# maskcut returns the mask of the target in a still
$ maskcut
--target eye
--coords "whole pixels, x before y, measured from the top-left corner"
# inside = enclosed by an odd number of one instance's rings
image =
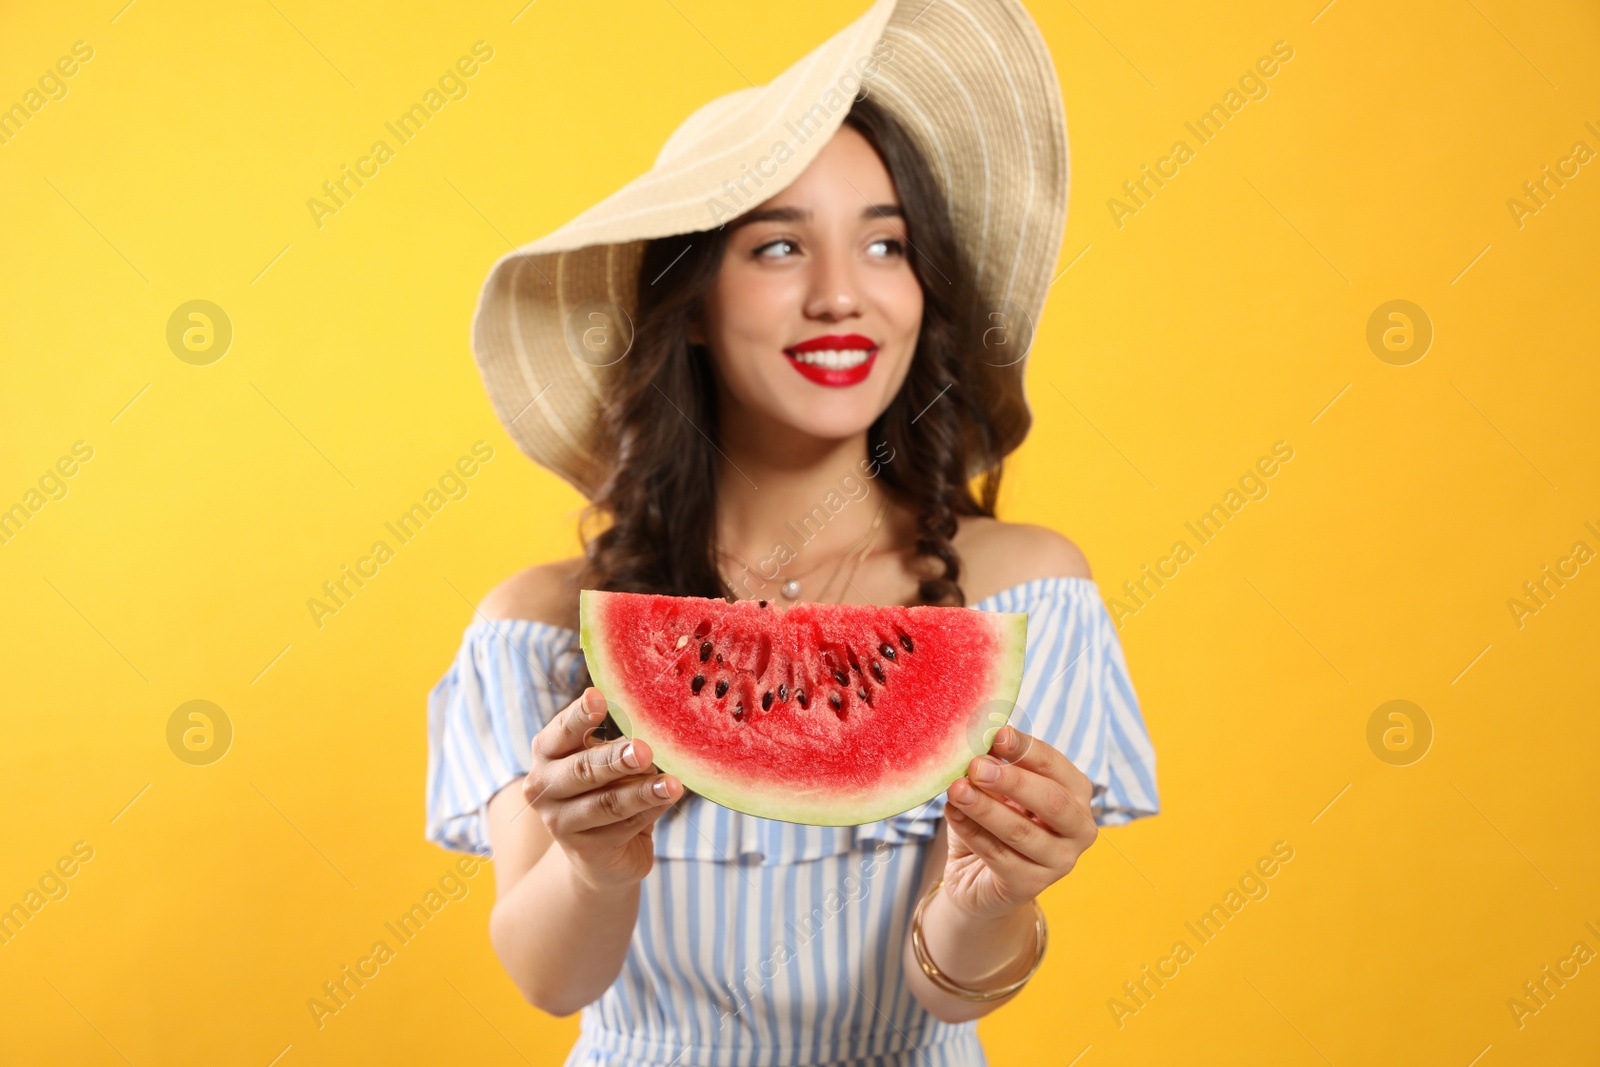
[[[778,238],[757,247],[752,251],[752,255],[758,258],[776,259],[781,257],[774,255],[765,255],[767,250],[780,246],[787,246],[791,249],[795,247],[795,242],[786,238]]]
[[[897,238],[880,238],[870,243],[869,248],[881,245],[888,247],[888,254],[892,256],[903,256],[905,253],[905,244]]]

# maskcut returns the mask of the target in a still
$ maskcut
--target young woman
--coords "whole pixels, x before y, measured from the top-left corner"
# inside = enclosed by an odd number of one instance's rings
[[[1065,176],[1040,162],[1028,197],[946,181],[907,127],[917,99],[890,95],[900,60],[810,144],[781,189],[747,203],[724,225],[601,245],[608,268],[631,281],[631,344],[613,361],[575,347],[567,358],[582,378],[602,363],[588,427],[531,399],[539,374],[515,395],[503,368],[539,366],[539,344],[492,328],[497,296],[525,289],[521,320],[546,320],[602,285],[570,281],[597,259],[543,260],[555,276],[490,283],[479,312],[479,359],[501,415],[527,451],[587,491],[596,526],[581,556],[518,572],[486,596],[449,671],[430,696],[429,838],[447,847],[493,855],[497,893],[489,935],[508,974],[531,1003],[557,1016],[583,1010],[582,1035],[568,1065],[984,1064],[973,1021],[1011,999],[1038,967],[1047,941],[1039,894],[1070,872],[1101,826],[1155,812],[1154,759],[1115,632],[1079,549],[1055,531],[994,518],[1001,459],[1027,429],[1018,357],[995,358],[993,266],[1015,257],[1031,208],[1065,198]],[[933,603],[1030,614],[1025,676],[1013,722],[947,791],[916,810],[862,827],[817,827],[759,819],[717,806],[655,768],[647,741],[621,739],[585,672],[576,634],[579,589],[890,605]],[[863,71],[849,62],[918,16],[884,0],[812,57],[845,40],[833,69]],[[1038,33],[1016,4],[995,0],[955,9],[991,19],[993,34],[1040,63]],[[917,24],[927,65],[945,70],[970,27],[941,13]],[[1055,224],[1048,263],[1010,291],[1005,311],[1036,315],[1059,238],[1060,212],[1032,210]],[[999,68],[965,72],[974,92],[1000,92]],[[976,240],[981,202],[1001,248]],[[729,109],[699,127],[727,137]],[[1060,105],[1035,120],[1049,134]],[[536,409],[541,431],[520,425]]]

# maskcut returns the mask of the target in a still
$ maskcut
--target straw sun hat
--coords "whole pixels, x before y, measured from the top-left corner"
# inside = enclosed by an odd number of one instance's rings
[[[840,125],[856,96],[869,95],[904,127],[928,163],[948,205],[955,236],[976,286],[979,305],[1003,342],[971,355],[1001,369],[1003,395],[993,421],[1001,456],[1019,445],[1031,423],[1022,383],[1025,355],[1043,306],[1062,239],[1068,187],[1068,154],[1062,101],[1052,59],[1036,24],[1017,0],[877,0],[868,11],[768,83],[736,90],[699,107],[668,137],[652,168],[552,232],[497,259],[481,289],[471,332],[475,357],[497,415],[523,451],[591,498],[606,474],[597,444],[605,378],[631,347],[638,268],[648,239],[718,228],[781,191],[802,173]]]

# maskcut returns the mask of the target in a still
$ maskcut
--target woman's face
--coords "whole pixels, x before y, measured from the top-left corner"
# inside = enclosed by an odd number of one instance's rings
[[[865,431],[888,405],[904,380],[917,343],[924,296],[910,264],[906,225],[889,172],[869,142],[852,127],[842,126],[794,183],[731,224],[721,268],[703,304],[704,318],[689,328],[689,340],[708,347],[723,388],[739,409],[736,417],[753,416],[769,429],[776,422],[819,438],[840,440]]]

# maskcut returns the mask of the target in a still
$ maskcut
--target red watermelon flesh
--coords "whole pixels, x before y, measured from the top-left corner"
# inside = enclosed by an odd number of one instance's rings
[[[957,607],[799,604],[786,609],[769,603],[583,590],[580,597],[581,642],[591,676],[625,735],[646,740],[658,767],[679,777],[686,787],[726,807],[761,817],[819,825],[853,825],[875,821],[909,810],[938,795],[991,745],[995,731],[1010,718],[1022,676],[1027,616]]]

